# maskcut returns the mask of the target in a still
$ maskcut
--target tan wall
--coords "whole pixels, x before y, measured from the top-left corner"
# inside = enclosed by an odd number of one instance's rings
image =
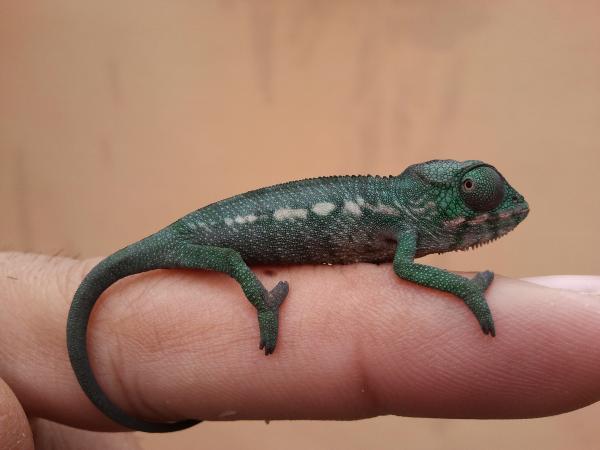
[[[600,209],[598,178],[600,163],[600,2],[532,1],[270,1],[172,2],[154,1],[43,1],[3,3],[0,7],[0,201],[4,207],[0,225],[1,248],[83,256],[102,255],[154,231],[183,214],[209,202],[256,187],[290,179],[329,174],[362,173],[398,174],[409,163],[435,158],[480,159],[494,163],[529,200],[532,213],[513,235],[475,252],[428,257],[430,263],[455,269],[490,268],[510,276],[562,273],[599,273]],[[421,448],[476,449],[525,448],[595,448],[600,407],[593,406],[570,415],[530,421],[484,422],[383,418],[353,423],[264,423],[206,424],[175,436],[143,436],[146,448],[231,448]]]

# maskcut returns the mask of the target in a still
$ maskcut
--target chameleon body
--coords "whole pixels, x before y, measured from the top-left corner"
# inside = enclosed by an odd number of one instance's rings
[[[286,183],[241,194],[194,211],[154,234],[120,250],[100,262],[84,279],[75,294],[67,322],[67,343],[70,360],[78,381],[88,397],[101,411],[116,422],[133,429],[150,432],[176,431],[197,424],[199,420],[164,423],[147,422],[130,416],[108,399],[101,389],[91,369],[86,347],[87,325],[93,306],[104,290],[123,277],[159,268],[207,269],[226,273],[238,282],[247,298],[257,311],[261,347],[267,355],[274,351],[277,340],[279,309],[288,292],[288,283],[282,280],[271,290],[266,289],[247,265],[252,264],[345,264],[357,262],[393,262],[393,269],[399,277],[422,285],[451,293],[462,299],[475,316],[485,334],[495,335],[494,322],[483,293],[493,279],[492,272],[480,272],[471,280],[435,267],[415,263],[414,258],[430,254],[471,248],[495,239],[509,232],[527,216],[529,210],[527,202],[494,167],[480,161],[436,160],[410,166],[400,176],[340,176],[317,178]]]

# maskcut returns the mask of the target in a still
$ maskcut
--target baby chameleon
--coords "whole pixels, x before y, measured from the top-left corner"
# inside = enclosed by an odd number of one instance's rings
[[[451,293],[462,299],[478,320],[484,334],[495,335],[494,322],[483,293],[494,278],[491,271],[480,272],[472,280],[435,267],[415,263],[414,259],[428,254],[468,249],[489,242],[509,232],[526,217],[529,211],[527,202],[492,165],[479,161],[434,160],[410,166],[399,176],[333,176],[290,182],[241,194],[194,211],[154,234],[120,250],[100,262],[84,279],[75,294],[69,313],[67,325],[67,346],[72,367],[84,392],[101,411],[116,422],[130,428],[148,432],[164,432],[184,429],[201,421],[195,420],[166,423],[149,422],[131,417],[110,401],[101,389],[91,369],[86,347],[87,324],[94,305],[104,290],[123,277],[155,269],[176,268],[205,269],[227,273],[239,283],[245,296],[257,310],[261,349],[268,355],[274,351],[277,342],[279,309],[288,292],[288,282],[282,281],[268,291],[248,266],[254,264],[347,264],[357,262],[393,262],[393,269],[399,277],[428,287]]]

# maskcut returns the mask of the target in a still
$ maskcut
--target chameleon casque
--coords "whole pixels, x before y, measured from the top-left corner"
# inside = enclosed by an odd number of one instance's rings
[[[464,250],[484,244],[508,233],[527,216],[529,209],[526,201],[493,166],[480,161],[434,160],[410,166],[398,176],[333,176],[290,182],[241,194],[194,211],[154,234],[114,253],[95,266],[84,279],[74,295],[67,322],[67,346],[72,367],[85,394],[106,415],[121,425],[146,432],[163,432],[180,430],[201,422],[194,420],[166,423],[152,423],[129,416],[103,393],[91,369],[86,346],[86,336],[88,321],[94,305],[104,290],[123,277],[155,269],[174,268],[205,269],[226,273],[239,283],[245,296],[257,310],[261,349],[268,355],[274,351],[277,339],[279,310],[288,292],[288,283],[282,280],[271,290],[266,289],[248,266],[254,264],[336,264],[393,262],[393,269],[400,278],[453,294],[462,299],[478,320],[484,334],[495,336],[494,322],[483,293],[493,280],[493,272],[480,272],[472,280],[432,266],[415,263],[414,259],[431,253]]]

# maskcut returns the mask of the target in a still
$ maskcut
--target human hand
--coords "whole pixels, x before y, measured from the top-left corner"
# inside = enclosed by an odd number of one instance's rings
[[[497,276],[486,294],[495,319],[497,338],[483,336],[468,309],[455,297],[400,280],[389,267],[361,264],[346,266],[307,266],[260,268],[256,270],[268,289],[280,278],[290,281],[290,294],[282,308],[278,346],[274,355],[266,357],[259,351],[256,314],[234,281],[220,274],[196,271],[156,271],[122,280],[108,290],[95,309],[89,329],[89,352],[96,375],[110,399],[134,416],[159,421],[199,417],[210,420],[249,419],[351,419],[387,414],[430,417],[513,418],[545,416],[578,408],[599,400],[600,346],[600,277],[545,277],[522,281]],[[47,419],[32,421],[37,442],[61,436],[62,442],[89,442],[85,448],[138,448],[128,434],[101,434],[72,429],[52,422],[93,430],[122,430],[96,410],[80,389],[70,368],[65,341],[66,316],[72,295],[85,273],[97,262],[7,253],[0,255],[0,291],[3,303],[0,318],[0,375],[10,388],[0,388],[0,415],[10,426],[0,425],[0,442],[7,442],[14,434],[22,437],[19,449],[33,448],[26,416]]]

